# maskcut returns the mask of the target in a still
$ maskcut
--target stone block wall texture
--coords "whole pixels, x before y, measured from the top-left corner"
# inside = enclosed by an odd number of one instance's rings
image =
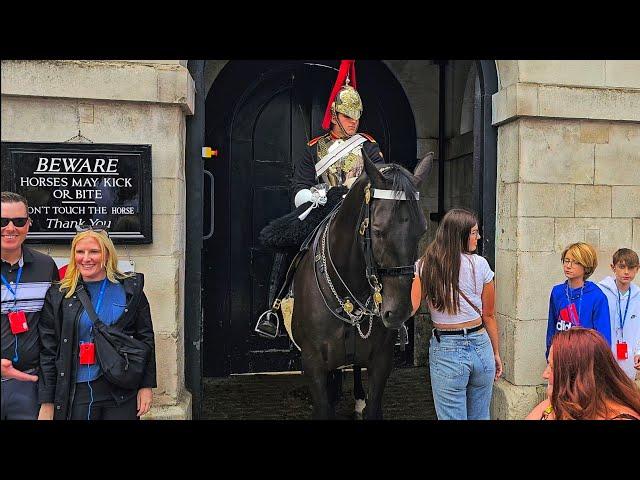
[[[640,110],[640,61],[497,61],[501,87],[493,97],[493,119],[498,128],[498,180],[497,189],[496,264],[497,308],[501,340],[501,353],[505,366],[504,380],[496,384],[492,414],[496,418],[522,418],[540,398],[541,374],[546,364],[544,356],[549,294],[552,286],[564,281],[560,260],[561,251],[570,243],[582,241],[592,244],[598,253],[598,267],[589,280],[596,282],[611,274],[609,266],[613,252],[622,246],[638,250],[640,235]]]
[[[147,245],[117,246],[120,257],[133,259],[136,271],[145,274],[145,291],[150,303],[155,332],[158,386],[154,391],[154,406],[147,418],[191,418],[190,394],[184,388],[184,295],[185,207],[184,155],[185,149],[185,116],[193,112],[193,83],[184,60],[97,61],[2,61],[2,141],[63,142],[80,132],[94,143],[152,144],[152,164],[153,244]],[[37,249],[53,256],[69,256],[68,246],[42,245]]]

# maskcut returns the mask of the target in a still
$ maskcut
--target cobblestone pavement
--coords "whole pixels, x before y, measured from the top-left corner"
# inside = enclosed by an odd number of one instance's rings
[[[205,378],[202,418],[212,420],[311,420],[312,407],[311,396],[304,376],[297,373],[292,374],[274,374],[238,375],[222,378]],[[428,367],[408,367],[393,369],[385,389],[383,399],[383,414],[385,419],[402,420],[435,420],[436,416],[429,381]],[[336,418],[345,420],[354,419],[353,373],[345,370],[343,385],[343,397],[338,403],[336,409]],[[367,373],[363,370],[363,383],[366,392],[367,386]]]

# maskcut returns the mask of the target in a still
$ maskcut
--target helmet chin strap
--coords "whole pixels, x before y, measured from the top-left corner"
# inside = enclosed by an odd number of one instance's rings
[[[344,137],[348,138],[352,136],[353,135],[350,135],[346,132],[339,119],[337,112],[334,111],[333,114],[336,121],[336,123],[340,129]]]

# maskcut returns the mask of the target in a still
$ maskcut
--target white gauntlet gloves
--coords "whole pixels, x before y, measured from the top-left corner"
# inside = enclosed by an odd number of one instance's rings
[[[301,221],[306,218],[313,208],[316,208],[320,205],[325,205],[327,201],[326,194],[328,190],[328,186],[323,183],[307,189],[300,190],[295,196],[294,201],[296,208],[305,203],[310,202],[313,204],[298,217]]]

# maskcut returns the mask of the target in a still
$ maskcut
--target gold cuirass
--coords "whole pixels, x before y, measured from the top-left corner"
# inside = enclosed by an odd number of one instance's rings
[[[363,167],[362,145],[359,145],[350,152],[344,157],[337,161],[321,175],[322,182],[327,183],[333,187],[343,185],[349,178],[356,178],[362,173]],[[316,163],[328,153],[328,149],[335,143],[345,141],[342,139],[334,139],[329,135],[319,139],[317,145],[317,150],[318,154],[316,159]]]

